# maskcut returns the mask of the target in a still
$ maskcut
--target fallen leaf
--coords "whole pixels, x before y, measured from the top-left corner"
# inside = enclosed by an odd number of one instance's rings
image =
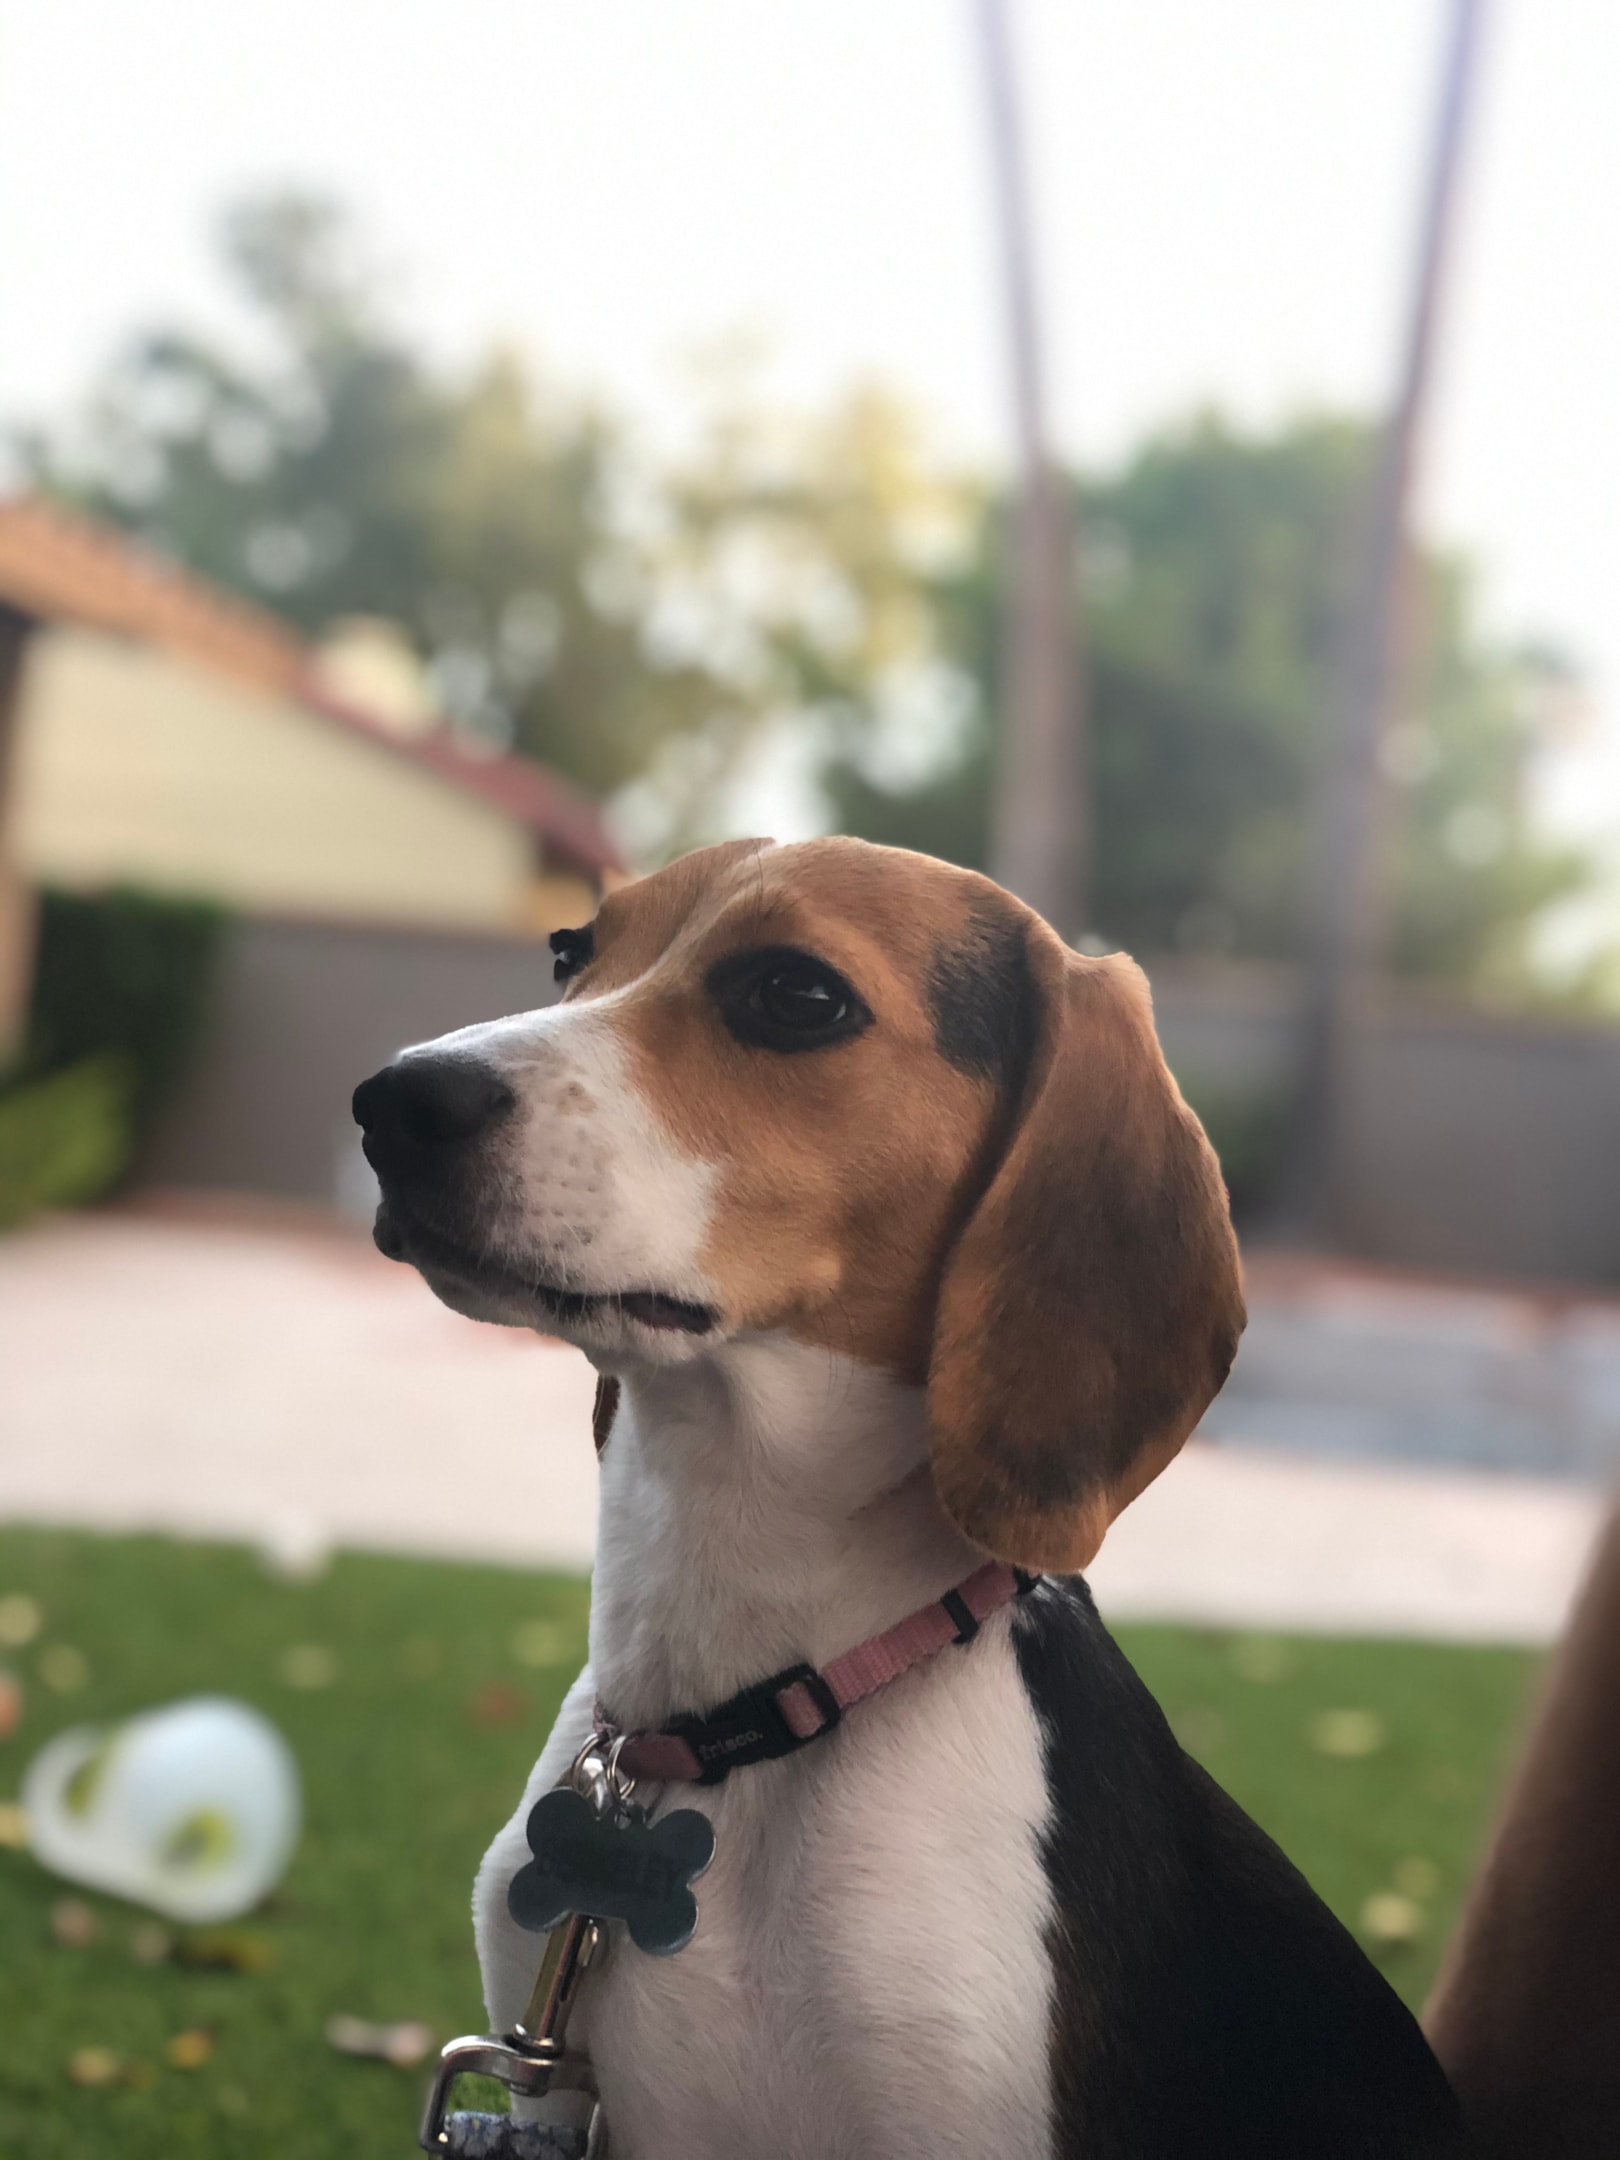
[[[1367,1898],[1361,1908],[1360,1919],[1363,1932],[1377,1944],[1392,1946],[1410,1943],[1422,1933],[1426,1924],[1426,1914],[1414,1900],[1393,1891],[1381,1891]]]
[[[1395,1889],[1411,1898],[1422,1900],[1434,1897],[1441,1886],[1441,1871],[1432,1860],[1418,1855],[1401,1860],[1391,1873]]]
[[[78,1898],[61,1898],[52,1905],[49,1916],[49,1924],[53,1938],[61,1946],[76,1949],[89,1948],[100,1934],[100,1921],[92,1908]]]
[[[1333,1758],[1349,1760],[1368,1757],[1382,1750],[1388,1743],[1390,1735],[1385,1720],[1373,1710],[1357,1708],[1322,1711],[1311,1720],[1308,1729],[1310,1743],[1316,1751]]]
[[[41,1681],[54,1691],[62,1693],[80,1692],[88,1683],[90,1676],[88,1661],[82,1651],[67,1643],[55,1643],[42,1648],[37,1660],[37,1668]]]
[[[486,1727],[496,1727],[516,1723],[528,1713],[529,1706],[527,1697],[523,1690],[505,1682],[495,1682],[476,1690],[467,1703],[467,1712],[474,1723]]]
[[[1219,1711],[1205,1706],[1194,1706],[1175,1713],[1171,1720],[1173,1730],[1182,1747],[1190,1754],[1201,1756],[1216,1750],[1224,1743],[1227,1733],[1226,1721]]]
[[[14,1801],[0,1802],[0,1849],[25,1850],[28,1844],[29,1830],[27,1812],[20,1803]]]
[[[284,1684],[299,1690],[312,1691],[331,1686],[336,1679],[338,1667],[336,1655],[329,1647],[317,1644],[292,1645],[283,1652],[277,1669]]]
[[[212,2034],[205,2029],[198,2027],[183,2030],[173,2035],[165,2045],[163,2051],[165,2061],[173,2068],[188,2071],[200,2068],[209,2060],[214,2052],[215,2044]]]
[[[340,2013],[328,2018],[324,2030],[329,2045],[336,2051],[358,2058],[385,2061],[398,2068],[411,2069],[427,2058],[436,2043],[432,2029],[420,2020],[376,2022]]]
[[[324,1527],[312,1517],[291,1513],[274,1518],[263,1530],[257,1547],[260,1564],[272,1578],[291,1583],[303,1583],[318,1580],[328,1572],[332,1561],[332,1540]]]
[[[537,1620],[523,1623],[512,1632],[509,1648],[515,1661],[530,1668],[545,1669],[564,1664],[571,1655],[574,1639],[571,1633],[554,1622]]]
[[[1297,1655],[1290,1646],[1274,1637],[1260,1635],[1241,1636],[1232,1643],[1229,1654],[1231,1664],[1241,1677],[1260,1684],[1272,1684],[1287,1677],[1297,1668]]]
[[[68,2075],[75,2084],[88,2087],[105,2086],[118,2079],[124,2067],[122,2058],[109,2049],[93,2046],[77,2049],[69,2059],[67,2066]]]
[[[0,1645],[10,1648],[19,1648],[33,1640],[43,1627],[43,1612],[37,1600],[23,1593],[10,1593],[0,1599]]]
[[[142,1922],[132,1930],[129,1939],[129,1949],[132,1959],[140,1965],[154,1967],[165,1963],[174,1952],[174,1939],[169,1930],[155,1922]]]

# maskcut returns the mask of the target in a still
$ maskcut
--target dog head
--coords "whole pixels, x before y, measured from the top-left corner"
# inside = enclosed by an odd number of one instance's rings
[[[1234,1240],[1216,1160],[1159,1054],[1145,979],[1129,960],[1076,955],[1030,910],[986,879],[926,858],[842,838],[778,847],[748,841],[706,849],[608,897],[592,925],[556,938],[561,1003],[411,1049],[356,1091],[355,1110],[384,1192],[376,1239],[462,1312],[568,1336],[607,1372],[701,1356],[735,1336],[781,1330],[885,1369],[925,1388],[933,1475],[945,1508],[986,1550],[1028,1567],[1078,1569],[1093,1555],[1110,1520],[1174,1455],[1225,1378],[1244,1319]]]

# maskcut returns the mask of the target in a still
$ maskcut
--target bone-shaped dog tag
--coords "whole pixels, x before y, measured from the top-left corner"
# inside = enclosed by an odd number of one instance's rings
[[[530,1812],[525,1832],[534,1859],[517,1872],[507,1899],[512,1918],[526,1929],[543,1932],[570,1914],[625,1921],[636,1947],[659,1956],[678,1952],[690,1940],[697,1922],[697,1903],[690,1886],[711,1863],[715,1841],[711,1822],[696,1810],[678,1810],[652,1823],[632,1818],[616,1823],[598,1816],[586,1799],[564,1785],[545,1794]]]

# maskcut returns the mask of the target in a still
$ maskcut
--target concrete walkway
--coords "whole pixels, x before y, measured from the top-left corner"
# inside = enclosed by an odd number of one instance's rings
[[[596,1476],[588,1427],[593,1375],[574,1351],[457,1318],[356,1236],[278,1223],[112,1212],[50,1221],[0,1242],[0,1519],[178,1531],[264,1543],[292,1563],[326,1543],[530,1563],[589,1564]],[[1201,1440],[1121,1519],[1091,1574],[1105,1611],[1227,1625],[1528,1641],[1549,1640],[1560,1627],[1604,1507],[1595,1484],[1475,1470],[1318,1458],[1243,1444],[1240,1403],[1223,1403],[1219,1441]],[[1257,1283],[1262,1328],[1279,1307]]]

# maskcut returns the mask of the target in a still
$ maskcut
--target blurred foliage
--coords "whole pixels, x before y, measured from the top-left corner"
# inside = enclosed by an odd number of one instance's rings
[[[33,446],[40,476],[219,582],[273,607],[310,633],[348,614],[392,617],[414,633],[447,710],[464,723],[548,757],[593,789],[612,788],[644,763],[659,729],[688,723],[702,672],[649,658],[637,613],[635,564],[614,509],[622,459],[616,433],[603,417],[545,393],[510,354],[492,352],[463,379],[436,372],[393,327],[346,218],[324,198],[282,193],[245,202],[223,224],[224,257],[255,334],[242,352],[175,328],[141,336],[109,371],[75,440]]]
[[[131,1156],[128,1072],[117,1059],[91,1057],[42,1079],[0,1086],[0,1231],[45,1208],[73,1206],[98,1196],[117,1180]]]
[[[132,1141],[144,1139],[180,1077],[206,1011],[224,911],[213,903],[128,889],[91,894],[47,890],[42,895],[24,1063],[26,1070],[51,1071],[108,1053],[128,1065]]]
[[[980,482],[937,457],[903,404],[867,389],[809,415],[774,407],[745,346],[719,347],[694,374],[680,441],[655,455],[618,418],[541,380],[514,352],[496,351],[460,374],[413,349],[341,211],[322,197],[280,194],[249,200],[224,225],[225,256],[253,333],[233,347],[174,328],[145,335],[112,367],[80,425],[23,446],[37,478],[315,632],[343,614],[383,614],[407,627],[451,717],[619,799],[633,844],[650,860],[731,828],[736,776],[772,753],[808,775],[837,827],[983,866],[995,728],[1001,508]],[[1363,426],[1324,417],[1247,435],[1208,415],[1151,439],[1115,473],[1078,483],[1095,780],[1094,927],[1133,949],[1292,957],[1302,917],[1310,793],[1370,439]],[[1419,551],[1408,711],[1389,744],[1392,964],[1408,976],[1512,993],[1525,988],[1528,926],[1545,906],[1583,881],[1583,865],[1534,839],[1522,803],[1543,662],[1495,650],[1479,631],[1469,579],[1455,558]]]
[[[425,2074],[335,2055],[322,2036],[332,2014],[426,2020],[440,2039],[476,2026],[482,2013],[467,1894],[482,1851],[517,1803],[542,1739],[585,1652],[588,1588],[581,1579],[421,1560],[343,1553],[317,1581],[275,1580],[243,1549],[0,1527],[0,1591],[38,1604],[40,1633],[16,1658],[27,1698],[20,1728],[0,1743],[0,1805],[13,1800],[31,1755],[64,1726],[116,1718],[190,1693],[227,1692],[270,1714],[295,1748],[306,1790],[305,1830],[286,1883],[232,1935],[253,1956],[206,1964],[180,1939],[153,1960],[148,1917],[114,1899],[86,1892],[91,1939],[64,1943],[51,1918],[63,1889],[22,1851],[0,1850],[0,2154],[59,2160],[107,2150],[123,2159],[350,2160],[410,2151]],[[1118,1636],[1187,1747],[1273,1835],[1414,2005],[1421,2002],[1472,1870],[1516,1737],[1536,1658],[1524,1650],[1378,1641],[1295,1640],[1132,1625]],[[104,2050],[116,2074],[94,2088],[73,2082],[68,2063],[86,2047]],[[168,2052],[176,2035],[201,2030],[214,2041],[206,2062],[179,2069]],[[1376,1928],[1373,1899],[1403,1896],[1410,1925],[1394,1938]],[[1365,1730],[1354,1754],[1322,1745],[1324,1720]],[[69,1694],[43,1676],[73,1674]]]
[[[1306,419],[1271,435],[1245,435],[1208,416],[1147,443],[1116,476],[1081,485],[1083,607],[1088,641],[1095,797],[1094,921],[1110,941],[1149,953],[1178,950],[1285,959],[1297,955],[1310,835],[1310,786],[1340,637],[1348,560],[1371,445],[1368,431],[1346,420]],[[1389,959],[1400,974],[1479,987],[1524,987],[1527,931],[1541,908],[1585,881],[1584,863],[1543,846],[1529,830],[1521,785],[1534,737],[1542,661],[1492,649],[1476,626],[1470,583],[1461,563],[1427,548],[1419,550],[1407,712],[1386,748],[1391,880]],[[973,692],[956,754],[918,788],[886,788],[874,778],[863,742],[852,739],[828,763],[825,779],[845,828],[984,866],[994,734],[1000,521],[985,516],[971,558],[932,588],[939,642]]]
[[[1241,1228],[1251,1216],[1260,1212],[1273,1194],[1289,1132],[1289,1103],[1277,1087],[1239,1088],[1208,1081],[1197,1073],[1178,1072],[1176,1077],[1182,1093],[1199,1118],[1216,1153],[1233,1212]]]
[[[222,914],[213,904],[126,890],[89,895],[50,890],[42,892],[28,1024],[19,1058],[0,1079],[0,1227],[45,1207],[71,1205],[99,1197],[126,1175],[182,1073],[206,1009]]]
[[[286,193],[250,200],[224,221],[224,261],[255,333],[239,350],[173,327],[144,334],[112,366],[78,425],[18,445],[34,479],[315,634],[344,615],[383,615],[410,632],[445,711],[462,726],[552,763],[593,792],[609,793],[655,769],[664,805],[652,843],[675,847],[713,820],[715,787],[751,732],[782,707],[809,704],[887,649],[887,616],[916,605],[914,580],[897,574],[884,401],[863,398],[788,442],[779,423],[736,401],[736,354],[712,355],[695,385],[693,438],[669,465],[656,465],[612,416],[541,381],[513,352],[493,351],[463,375],[432,365],[397,330],[345,216],[325,198]],[[873,591],[872,627],[851,628],[850,592]]]

